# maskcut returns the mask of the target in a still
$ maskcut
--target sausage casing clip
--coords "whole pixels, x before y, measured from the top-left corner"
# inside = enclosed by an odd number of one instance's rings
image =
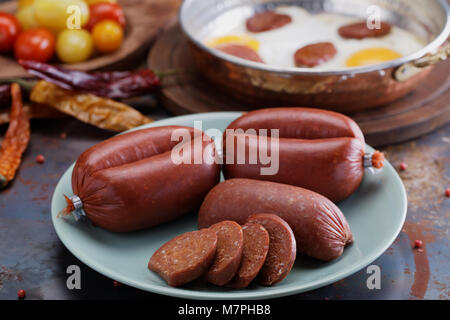
[[[71,200],[74,207],[74,209],[72,212],[72,214],[76,221],[78,221],[85,218],[86,216],[86,215],[83,209],[83,204],[81,200],[78,196],[75,195],[69,198]]]
[[[364,168],[369,168],[373,167],[372,161],[373,153],[366,153],[364,156],[363,164]]]

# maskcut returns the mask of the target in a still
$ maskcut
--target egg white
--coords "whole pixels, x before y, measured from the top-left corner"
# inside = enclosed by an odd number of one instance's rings
[[[297,50],[309,44],[321,42],[332,42],[337,50],[336,56],[329,61],[314,68],[320,70],[329,70],[346,68],[346,63],[350,56],[361,50],[369,48],[388,48],[404,56],[418,51],[425,46],[425,42],[406,30],[393,26],[390,34],[379,38],[366,38],[361,40],[353,39],[343,39],[338,33],[338,29],[344,25],[360,21],[354,18],[336,14],[323,13],[319,14],[311,14],[303,8],[293,6],[277,7],[277,12],[289,15],[292,19],[291,23],[281,28],[261,33],[253,33],[248,31],[246,27],[246,20],[251,16],[251,12],[240,16],[240,21],[228,29],[222,26],[220,32],[214,34],[214,37],[229,35],[246,35],[252,37],[260,42],[259,54],[266,64],[282,67],[295,67],[294,55]],[[210,36],[205,42],[212,40]]]

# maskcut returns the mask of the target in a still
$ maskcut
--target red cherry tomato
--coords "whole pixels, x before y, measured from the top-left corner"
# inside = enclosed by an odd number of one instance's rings
[[[46,62],[51,59],[55,51],[55,37],[52,32],[44,28],[36,28],[34,29],[30,29],[21,33],[18,37],[14,46],[14,52],[17,59],[38,61],[39,62]]]
[[[0,52],[4,52],[12,50],[15,41],[21,29],[18,20],[12,15],[4,12],[0,12]]]
[[[115,21],[123,28],[125,28],[126,22],[125,16],[123,11],[120,5],[116,3],[101,2],[89,6],[90,12],[90,17],[86,27],[87,30],[91,30],[95,24],[103,20],[111,20]]]

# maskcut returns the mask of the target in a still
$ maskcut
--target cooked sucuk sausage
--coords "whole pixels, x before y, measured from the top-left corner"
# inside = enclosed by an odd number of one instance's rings
[[[209,229],[213,230],[217,234],[218,238],[217,249],[215,259],[207,274],[207,281],[218,286],[223,286],[233,278],[237,271],[241,262],[243,249],[243,232],[241,226],[235,222],[231,221],[225,221],[212,225]]]
[[[280,28],[292,22],[292,18],[288,15],[278,13],[271,11],[267,11],[265,12],[257,13],[253,16],[247,20],[246,25],[249,32],[258,33],[272,30]]]
[[[178,287],[188,283],[198,278],[206,272],[213,262],[215,256],[217,245],[217,235],[213,230],[203,229],[204,230],[190,232],[180,235],[166,243],[155,252],[148,263],[148,268],[153,271],[158,273],[161,277],[167,281],[170,286]]]
[[[258,54],[258,53],[248,46],[236,44],[230,44],[226,45],[223,45],[215,47],[217,49],[223,52],[233,56],[252,61],[261,63],[265,63],[262,59]]]
[[[258,223],[248,222],[242,227],[243,231],[244,244],[241,264],[238,271],[232,281],[227,284],[228,287],[239,289],[240,288],[246,288],[256,277],[265,263],[269,248],[270,239],[267,230],[261,225]]]
[[[339,113],[325,110],[309,108],[269,108],[248,112],[231,123],[227,129],[244,129],[242,130],[253,129],[257,130],[264,129],[278,129],[280,137],[299,139],[320,139],[342,137],[351,137],[359,139],[364,143],[364,137],[358,125],[350,118]]]
[[[259,223],[268,231],[270,238],[269,250],[264,264],[256,279],[256,282],[265,286],[270,286],[281,282],[290,272],[294,264],[296,257],[296,241],[292,230],[286,221],[285,221],[278,216],[273,214],[255,214],[249,217],[248,222]]]
[[[226,178],[249,178],[284,183],[305,188],[320,193],[335,202],[342,201],[351,195],[360,185],[364,175],[364,167],[371,166],[379,168],[383,166],[383,153],[376,152],[372,155],[365,155],[365,146],[363,134],[355,122],[346,116],[328,111],[300,108],[278,108],[254,111],[247,113],[230,124],[224,138],[224,174]],[[273,143],[279,143],[273,147],[278,147],[279,152],[278,163],[278,171],[274,170],[273,174],[262,174],[261,168],[268,168],[271,164],[263,163],[258,155],[269,154]],[[272,140],[271,129],[279,129],[279,139]],[[261,129],[267,129],[267,143],[263,143],[264,136],[259,135]],[[253,163],[248,159],[258,157]],[[246,159],[245,164],[241,159]]]
[[[199,227],[207,227],[215,223],[226,220],[231,220],[244,225],[249,216],[258,212],[272,213],[279,216],[289,224],[293,231],[297,242],[297,251],[315,258],[326,261],[332,260],[338,257],[343,253],[344,247],[352,242],[352,234],[344,216],[337,206],[329,200],[314,192],[298,187],[271,182],[246,179],[231,179],[219,184],[208,193],[199,211],[198,223]]]
[[[392,28],[391,24],[385,22],[381,22],[380,28],[369,29],[366,22],[359,22],[340,27],[338,31],[341,37],[349,39],[361,39],[375,37],[381,37],[386,35],[390,33]]]
[[[204,197],[212,187],[219,182],[220,169],[215,161],[215,149],[213,141],[203,141],[205,137],[201,131],[186,127],[170,126],[166,127],[158,127],[136,131],[111,138],[89,149],[79,157],[72,174],[72,186],[74,194],[80,198],[87,217],[96,225],[111,231],[128,232],[158,225],[174,219],[198,209]],[[190,146],[193,153],[184,152],[177,160],[183,163],[173,162],[172,149],[191,136]],[[201,164],[195,164],[195,146],[201,146],[202,156]],[[188,137],[172,142],[172,133],[187,133]]]
[[[329,42],[322,42],[308,45],[297,50],[294,57],[296,67],[314,67],[325,63],[333,58],[337,54],[337,50],[333,44]]]

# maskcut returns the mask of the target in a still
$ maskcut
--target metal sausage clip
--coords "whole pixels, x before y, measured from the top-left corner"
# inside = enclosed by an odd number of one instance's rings
[[[364,157],[363,158],[363,165],[365,169],[367,169],[373,174],[379,173],[383,169],[378,169],[373,166],[372,158],[373,158],[374,153],[370,152],[371,153],[365,153]]]
[[[74,210],[71,212],[76,221],[78,221],[86,218],[86,214],[83,209],[83,204],[80,198],[76,195],[73,196],[69,198],[71,200],[74,207]]]

